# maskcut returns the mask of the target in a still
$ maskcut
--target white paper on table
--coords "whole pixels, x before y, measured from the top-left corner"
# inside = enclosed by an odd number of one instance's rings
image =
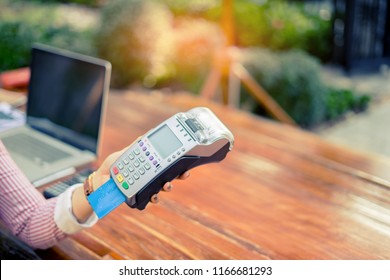
[[[21,111],[12,107],[12,106],[7,103],[0,103],[0,132],[16,127],[21,126],[26,123],[25,122],[25,114]]]

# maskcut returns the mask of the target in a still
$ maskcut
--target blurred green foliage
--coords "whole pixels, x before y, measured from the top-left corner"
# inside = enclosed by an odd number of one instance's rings
[[[153,85],[159,80],[166,76],[170,76],[170,70],[168,62],[170,48],[169,41],[171,21],[171,15],[168,9],[163,5],[157,1],[127,0],[111,1],[102,8],[102,12],[101,23],[96,40],[97,51],[99,56],[108,60],[113,64],[113,71],[112,82],[114,86],[125,86],[135,82],[142,82]]]
[[[97,6],[101,5],[102,0],[30,0],[30,2],[47,3],[69,3],[85,5],[90,6]]]
[[[211,17],[208,15],[215,15],[216,11],[220,12],[222,0],[192,0],[188,1],[178,0],[161,0],[170,10],[174,15],[176,17],[183,17],[202,18],[206,18],[209,20],[213,19],[214,20],[216,19],[215,16]]]
[[[330,12],[325,5],[314,4],[281,0],[234,0],[233,2],[236,33],[236,45],[243,47],[251,47],[255,46],[277,50],[299,49],[319,58],[322,61],[326,61],[330,58],[332,46],[331,45],[331,17]],[[174,0],[163,0],[168,6],[175,16],[188,16],[207,19],[214,22],[219,23],[222,16],[221,1],[213,0],[194,0],[190,1]]]
[[[351,90],[347,89],[340,89],[331,87],[326,97],[326,120],[334,120],[338,118],[351,110],[358,113],[367,109],[370,101],[370,97],[366,95],[356,96]]]
[[[30,50],[33,42],[38,42],[86,54],[95,55],[94,47],[90,44],[95,34],[93,29],[79,30],[69,24],[57,21],[57,9],[56,5],[40,5],[36,3],[26,3],[22,1],[12,1],[0,0],[0,71],[27,66],[30,60]]]
[[[326,110],[325,103],[327,91],[326,87],[322,82],[319,75],[320,69],[320,65],[317,60],[299,51],[274,52],[258,48],[251,48],[243,50],[243,61],[244,65],[252,75],[295,121],[303,127],[311,127],[319,123],[325,119],[325,114]],[[259,110],[258,105],[251,100],[248,101],[255,106],[254,110]],[[251,95],[245,89],[243,90],[244,98]]]
[[[166,87],[184,89],[193,92],[199,92],[212,65],[214,54],[223,46],[223,37],[219,24],[221,16],[221,0],[193,0],[189,1],[175,0],[45,0],[26,1],[18,0],[0,0],[0,71],[26,66],[29,62],[30,49],[32,42],[39,42],[106,59],[113,64],[112,87],[126,87],[136,83],[149,88]],[[303,4],[277,0],[234,0],[234,7],[237,45],[242,47],[242,62],[254,77],[286,111],[291,116],[303,127],[310,128],[325,121],[335,119],[351,110],[360,111],[366,109],[370,100],[367,96],[358,96],[348,90],[327,87],[322,81],[320,75],[322,61],[326,61],[331,51],[330,38],[330,18],[321,16],[316,10],[308,11]],[[64,5],[64,3],[91,5],[101,23],[80,28],[77,20],[61,20],[68,11],[60,13],[58,7],[67,8],[76,5]],[[250,94],[243,87],[242,92],[242,105],[254,112],[265,114],[264,108],[253,100]]]
[[[259,46],[277,50],[300,49],[325,61],[329,59],[331,52],[331,23],[330,18],[321,17],[317,8],[310,12],[306,10],[304,4],[277,0],[271,1],[259,1],[235,0],[234,3],[238,45],[245,47],[252,46]]]
[[[194,92],[198,91],[208,72],[214,48],[222,42],[221,31],[217,25],[200,18],[184,17],[175,17],[169,8],[160,1],[122,0],[117,0],[109,2],[102,10],[102,23],[97,34],[96,43],[98,55],[110,61],[113,66],[113,77],[112,82],[114,86],[123,87],[138,82],[147,87],[155,87],[168,85],[172,87],[183,87]]]
[[[311,128],[325,121],[334,120],[349,111],[361,111],[367,108],[369,100],[369,96],[356,96],[351,90],[333,88],[326,85],[321,78],[321,66],[318,60],[301,51],[294,50],[290,51],[275,52],[267,49],[253,48],[243,49],[242,60],[245,67],[262,86],[300,126],[307,128]],[[242,92],[242,101],[246,107],[261,114],[266,114],[263,107],[255,102],[247,90],[243,87]]]

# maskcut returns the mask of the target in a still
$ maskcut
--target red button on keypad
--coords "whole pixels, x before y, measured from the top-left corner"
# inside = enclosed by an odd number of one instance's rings
[[[114,168],[113,166],[113,171],[116,176],[119,172],[118,168],[115,166]]]

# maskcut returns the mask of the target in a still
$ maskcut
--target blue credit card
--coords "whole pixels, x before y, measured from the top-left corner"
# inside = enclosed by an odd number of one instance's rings
[[[113,180],[114,179],[110,179],[95,191],[90,194],[87,198],[92,208],[93,208],[99,219],[103,218],[105,216],[116,208],[126,200],[126,196],[120,191]]]

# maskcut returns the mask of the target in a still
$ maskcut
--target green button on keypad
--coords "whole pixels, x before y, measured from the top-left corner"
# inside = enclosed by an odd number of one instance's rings
[[[129,187],[128,183],[126,181],[122,183],[122,187],[127,190]]]

